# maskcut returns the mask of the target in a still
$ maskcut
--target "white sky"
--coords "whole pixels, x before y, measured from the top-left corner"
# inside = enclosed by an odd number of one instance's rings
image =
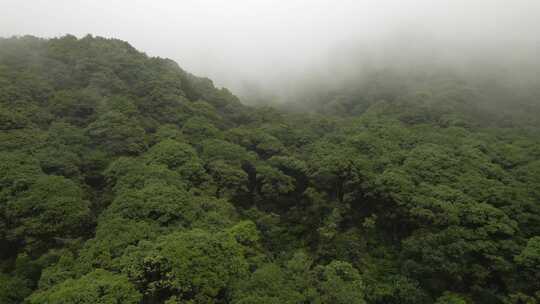
[[[129,42],[138,49],[150,55],[174,59],[185,69],[197,75],[210,77],[219,85],[236,87],[244,80],[260,83],[291,73],[299,73],[311,65],[329,60],[331,51],[341,46],[358,42],[366,43],[407,32],[417,32],[450,45],[454,42],[480,44],[494,48],[507,47],[514,44],[540,45],[540,0],[279,0],[146,0],[0,0],[0,37],[29,34],[42,37],[53,37],[69,33],[80,37],[86,34],[118,38]]]

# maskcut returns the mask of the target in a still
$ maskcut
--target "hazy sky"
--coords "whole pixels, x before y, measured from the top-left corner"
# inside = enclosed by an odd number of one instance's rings
[[[311,66],[325,63],[335,57],[335,50],[343,46],[359,44],[372,45],[390,38],[413,34],[418,36],[410,44],[419,43],[426,37],[450,48],[449,52],[463,50],[451,47],[458,41],[460,45],[479,46],[495,49],[520,44],[531,50],[540,45],[540,0],[291,0],[180,0],[174,1],[108,0],[0,0],[0,37],[29,34],[44,37],[52,37],[70,33],[80,37],[88,33],[125,40],[150,55],[174,59],[185,69],[197,75],[210,77],[218,84],[237,88],[241,82],[247,80],[257,83],[274,80],[290,73],[300,73]]]

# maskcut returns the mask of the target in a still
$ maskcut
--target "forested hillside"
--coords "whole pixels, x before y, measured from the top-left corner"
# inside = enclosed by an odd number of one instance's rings
[[[66,36],[49,40],[30,37],[0,39],[0,304],[181,303],[290,304],[421,303],[454,304],[469,303],[540,304],[540,141],[538,105],[540,90],[519,90],[437,74],[414,78],[381,73],[358,85],[322,96],[310,96],[313,113],[286,112],[266,107],[245,107],[229,90],[216,88],[209,79],[194,77],[169,59],[148,57],[123,41],[103,38]]]

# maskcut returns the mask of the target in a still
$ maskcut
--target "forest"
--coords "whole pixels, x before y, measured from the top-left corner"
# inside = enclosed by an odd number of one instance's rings
[[[303,95],[303,106],[273,107],[268,105],[248,106],[227,89],[216,87],[210,79],[194,76],[169,59],[148,56],[120,39],[66,36],[48,39],[26,36],[0,39],[0,304],[158,304],[418,304],[540,304],[540,85],[514,85],[487,74],[467,76],[442,68],[401,71],[382,68],[323,93],[313,87]]]

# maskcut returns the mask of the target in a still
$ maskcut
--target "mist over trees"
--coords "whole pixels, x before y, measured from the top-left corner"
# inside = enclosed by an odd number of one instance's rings
[[[540,303],[540,135],[538,78],[524,76],[537,67],[530,65],[515,75],[481,63],[449,69],[451,62],[389,62],[386,67],[376,60],[366,60],[366,67],[355,71],[357,65],[336,67],[338,76],[315,74],[292,94],[283,95],[295,102],[272,106],[247,107],[227,89],[216,88],[210,79],[197,77],[183,70],[172,60],[147,56],[121,40],[89,36],[81,38],[69,35],[49,40],[28,36],[0,39],[0,303],[439,303]],[[334,83],[319,82],[333,77]]]
[[[171,59],[193,74],[210,78],[219,86],[226,87],[238,96],[244,97],[244,82],[265,90],[265,95],[278,96],[297,86],[296,79],[310,77],[320,78],[315,71],[322,70],[325,82],[341,76],[345,69],[330,73],[335,66],[346,66],[350,72],[362,71],[354,62],[360,60],[377,61],[378,67],[392,65],[398,60],[422,64],[440,57],[474,71],[473,66],[486,59],[493,59],[499,64],[511,61],[519,65],[518,71],[534,62],[538,64],[540,16],[540,2],[533,0],[459,0],[376,0],[291,0],[286,1],[264,0],[237,0],[226,3],[221,0],[145,1],[117,0],[113,3],[87,0],[65,1],[2,0],[0,6],[3,16],[0,20],[0,37],[32,35],[53,38],[69,33],[81,38],[89,33],[97,36],[121,38],[147,54]],[[246,97],[242,102],[251,103]]]
[[[521,120],[525,124],[536,124],[539,111],[538,93],[540,89],[540,61],[537,55],[540,45],[533,40],[509,45],[490,44],[486,39],[465,43],[461,37],[449,41],[426,34],[404,31],[397,35],[361,42],[344,43],[333,48],[327,59],[313,64],[300,73],[283,74],[282,78],[260,85],[249,81],[237,91],[243,102],[254,105],[271,104],[279,108],[296,111],[343,115],[357,115],[366,110],[370,105],[380,101],[399,103],[415,94],[423,93],[428,102],[441,102],[436,95],[458,88],[462,91],[468,90],[467,95],[461,94],[462,102],[469,104],[461,110],[473,111],[478,107],[485,116],[483,123],[497,124],[504,120],[516,122]]]
[[[5,0],[0,2],[0,261],[0,304],[119,304],[540,304],[540,2],[533,0],[417,0],[399,1],[266,0],[104,1],[43,1]]]

